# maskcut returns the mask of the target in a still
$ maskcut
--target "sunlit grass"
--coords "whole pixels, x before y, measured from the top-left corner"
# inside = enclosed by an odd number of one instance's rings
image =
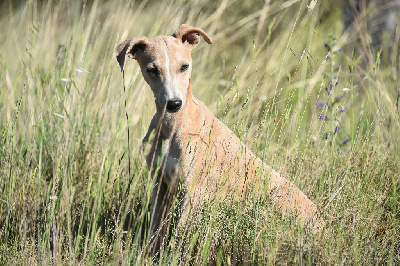
[[[86,5],[70,1],[16,4],[4,3],[0,20],[0,173],[0,263],[5,264],[84,264],[120,262],[124,264],[154,262],[180,264],[232,263],[359,264],[400,263],[399,156],[399,118],[396,52],[391,59],[383,50],[382,55],[356,48],[353,55],[349,42],[365,32],[363,28],[343,32],[340,9],[321,2],[311,11],[305,1],[272,1],[268,4],[245,1],[223,1],[219,3],[207,0],[133,4],[123,1],[90,1]],[[139,147],[155,109],[152,95],[133,60],[127,62],[124,92],[122,77],[114,53],[115,46],[129,36],[171,35],[183,22],[201,28],[214,40],[211,46],[202,41],[193,53],[192,89],[195,96],[201,100],[261,158],[301,188],[317,205],[328,224],[322,233],[314,235],[288,217],[281,217],[263,196],[257,204],[238,202],[210,203],[194,214],[185,232],[172,233],[158,257],[152,258],[148,252],[149,203],[152,180],[139,153]],[[171,213],[168,222],[174,224],[176,213]],[[128,147],[127,128],[131,133]]]

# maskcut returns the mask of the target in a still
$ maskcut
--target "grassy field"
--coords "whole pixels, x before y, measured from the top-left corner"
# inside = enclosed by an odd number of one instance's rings
[[[348,30],[343,29],[338,1],[320,1],[314,6],[312,1],[291,0],[259,1],[150,1],[121,1],[10,1],[1,3],[0,61],[0,263],[13,265],[56,264],[215,264],[400,264],[400,120],[397,41],[390,54],[387,48],[392,41],[384,40],[382,52],[371,51],[368,45],[361,45],[367,33],[364,25]],[[224,202],[206,204],[200,212],[194,214],[186,231],[166,242],[159,256],[153,257],[148,253],[149,201],[152,181],[139,154],[139,147],[155,109],[152,93],[145,83],[134,60],[127,62],[124,84],[114,53],[115,46],[128,37],[171,35],[183,23],[202,28],[214,40],[211,46],[202,41],[193,52],[192,90],[195,96],[201,100],[263,160],[296,184],[316,203],[327,224],[321,233],[313,234],[290,218],[277,214],[264,197],[258,203]],[[174,223],[177,214],[172,212],[168,222]]]

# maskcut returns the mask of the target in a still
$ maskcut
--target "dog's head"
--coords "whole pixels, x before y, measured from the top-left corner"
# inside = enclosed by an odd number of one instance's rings
[[[212,44],[211,40],[203,30],[183,24],[172,36],[160,36],[150,39],[143,37],[136,37],[128,39],[118,45],[115,49],[118,63],[123,71],[126,56],[137,60],[140,66],[144,79],[150,86],[154,94],[156,104],[158,108],[165,109],[169,112],[176,112],[185,106],[187,93],[189,85],[192,66],[191,51],[200,41],[200,35],[204,38],[207,43]]]

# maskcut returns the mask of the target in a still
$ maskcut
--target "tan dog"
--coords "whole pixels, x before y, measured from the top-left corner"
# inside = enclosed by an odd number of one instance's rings
[[[178,182],[182,184],[186,191],[180,223],[185,223],[191,209],[198,207],[207,199],[246,198],[251,190],[256,199],[260,187],[266,187],[272,201],[281,211],[294,213],[302,220],[318,222],[317,209],[307,196],[294,185],[264,163],[258,158],[220,121],[213,114],[202,102],[193,97],[190,80],[192,68],[191,50],[200,42],[200,35],[211,45],[211,40],[203,30],[186,25],[182,25],[172,36],[160,36],[150,39],[143,37],[128,39],[116,47],[117,59],[123,71],[126,56],[138,60],[144,79],[150,86],[155,97],[156,111],[143,142],[148,166],[153,172],[158,169],[158,184],[154,189],[152,197],[152,206],[150,232],[154,234],[160,226],[165,213],[169,211],[167,207],[170,192],[176,189]],[[267,186],[260,186],[265,182]]]

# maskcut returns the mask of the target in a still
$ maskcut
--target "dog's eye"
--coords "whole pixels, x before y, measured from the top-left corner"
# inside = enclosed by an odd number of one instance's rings
[[[189,67],[189,65],[187,64],[183,64],[180,69],[181,72],[185,72]]]
[[[148,67],[146,71],[151,74],[156,76],[157,74],[158,76],[159,72],[157,68],[155,67],[150,67],[149,69]]]

